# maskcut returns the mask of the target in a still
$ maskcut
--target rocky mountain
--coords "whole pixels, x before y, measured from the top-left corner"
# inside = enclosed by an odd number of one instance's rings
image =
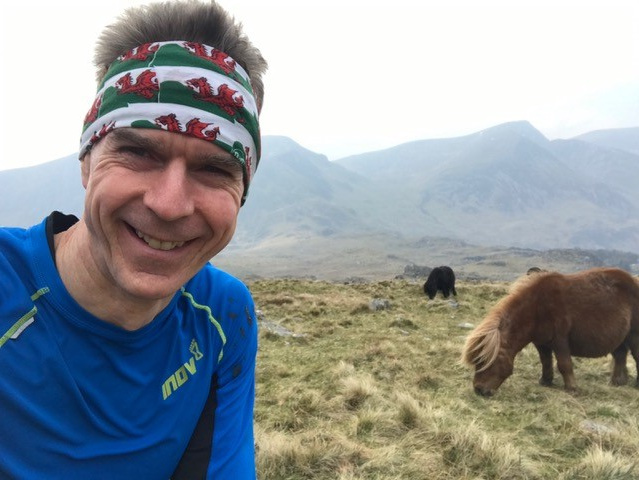
[[[431,258],[439,254],[464,248],[466,257],[478,257],[468,253],[467,245],[509,247],[519,249],[605,249],[639,253],[639,191],[634,184],[639,176],[639,156],[637,145],[639,129],[603,130],[564,140],[548,140],[527,121],[503,124],[462,137],[414,141],[381,151],[364,153],[331,162],[325,156],[308,150],[286,137],[266,136],[263,141],[263,156],[246,205],[241,210],[236,236],[227,250],[232,253],[240,251],[253,262],[265,262],[272,253],[279,263],[292,263],[303,269],[308,258],[337,269],[350,257],[361,263],[374,256],[392,259],[396,263],[420,263],[410,252],[430,251]],[[6,200],[0,204],[0,224],[26,226],[39,221],[53,209],[80,214],[83,195],[76,155],[34,167],[0,172],[0,188]],[[374,244],[376,249],[363,256],[356,253]]]
[[[402,196],[411,198],[420,211],[410,235],[454,237],[485,245],[505,245],[534,248],[570,247],[639,250],[639,197],[631,182],[639,176],[639,156],[622,148],[601,147],[601,143],[614,140],[614,134],[594,145],[582,140],[548,140],[528,122],[514,122],[487,129],[465,137],[414,142],[386,150],[340,159],[337,163],[386,186],[392,185]]]

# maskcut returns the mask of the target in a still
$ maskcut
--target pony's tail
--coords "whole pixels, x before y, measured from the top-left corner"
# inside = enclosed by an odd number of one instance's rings
[[[497,357],[499,352],[501,338],[500,333],[498,328],[493,328],[489,330],[473,332],[467,339],[464,346],[461,359],[463,363],[469,366],[476,367],[478,372],[485,370],[493,364]]]

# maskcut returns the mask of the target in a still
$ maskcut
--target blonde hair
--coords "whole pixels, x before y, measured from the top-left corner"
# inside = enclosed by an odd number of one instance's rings
[[[498,356],[501,344],[501,334],[499,328],[501,318],[499,314],[495,313],[491,313],[483,322],[479,324],[467,338],[462,353],[462,362],[470,366],[476,367],[478,372],[486,369],[492,365]]]

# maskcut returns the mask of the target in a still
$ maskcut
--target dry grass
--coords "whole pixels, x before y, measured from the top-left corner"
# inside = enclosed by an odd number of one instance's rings
[[[429,302],[421,290],[421,284],[399,280],[347,285],[338,283],[298,280],[267,280],[249,284],[264,321],[275,323],[299,335],[281,336],[261,328],[257,378],[256,429],[258,471],[261,479],[359,480],[428,479],[462,480],[499,479],[623,480],[639,478],[639,424],[635,414],[639,409],[639,390],[632,387],[609,386],[610,359],[574,359],[579,390],[575,395],[564,392],[559,374],[554,388],[539,387],[540,366],[535,349],[527,346],[515,360],[515,372],[490,400],[474,395],[471,385],[472,372],[458,362],[468,329],[461,327],[466,323],[476,325],[509,288],[506,283],[458,283],[457,303],[439,297]],[[389,309],[371,310],[372,299],[388,299]]]

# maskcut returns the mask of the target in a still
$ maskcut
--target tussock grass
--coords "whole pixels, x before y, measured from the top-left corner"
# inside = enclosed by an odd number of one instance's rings
[[[352,409],[356,409],[362,405],[366,400],[368,398],[374,395],[376,390],[372,376],[366,374],[366,376],[359,378],[351,376],[342,379],[344,400],[348,408]]]
[[[574,395],[564,391],[560,374],[555,371],[555,385],[550,388],[537,385],[541,370],[536,350],[529,345],[516,357],[514,373],[490,399],[476,396],[471,389],[472,372],[460,362],[461,349],[470,330],[465,324],[477,325],[496,302],[508,293],[508,283],[458,283],[458,298],[427,300],[420,283],[401,280],[353,284],[288,279],[259,281],[249,284],[262,317],[301,336],[283,336],[261,329],[257,373],[256,430],[258,472],[261,479],[365,480],[424,479],[460,480],[551,479],[639,479],[639,390],[634,388],[635,364],[629,359],[630,385],[622,387],[609,386],[610,358],[573,360],[579,389]],[[389,300],[389,309],[374,310],[369,307],[373,299]]]
[[[632,460],[615,452],[609,450],[605,450],[599,446],[592,446],[586,453],[576,466],[571,468],[564,474],[559,477],[563,480],[636,480],[639,476],[639,465],[637,460]]]

